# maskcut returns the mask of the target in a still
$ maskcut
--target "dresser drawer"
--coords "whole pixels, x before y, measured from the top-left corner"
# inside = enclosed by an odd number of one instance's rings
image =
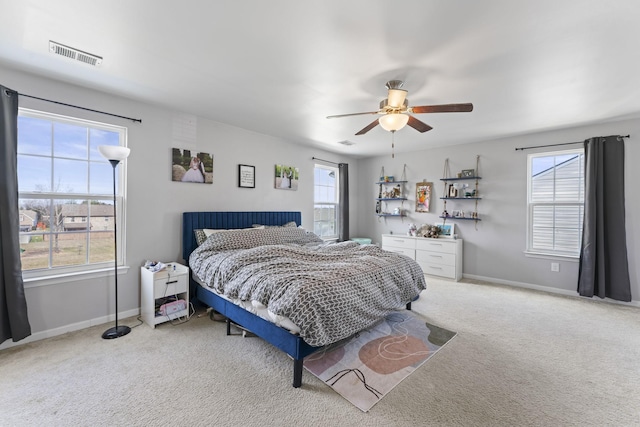
[[[421,250],[435,252],[444,253],[455,254],[457,242],[455,240],[451,241],[442,241],[445,239],[432,239],[424,238],[426,239],[416,240],[416,249]]]
[[[387,247],[402,248],[414,250],[416,247],[416,240],[415,238],[396,236],[382,235],[382,247],[384,250],[388,250]]]
[[[438,265],[442,265],[455,266],[456,260],[455,254],[451,253],[443,253],[433,252],[421,250],[416,250],[416,261],[431,264]]]
[[[188,275],[184,274],[179,275],[166,277],[159,280],[154,280],[154,298],[159,298],[185,292],[187,291],[188,283]]]
[[[446,265],[430,263],[423,262],[417,261],[423,271],[424,274],[434,275],[458,280],[456,277],[456,268],[452,265]]]
[[[411,258],[411,259],[415,259],[416,251],[412,249],[393,247],[389,247],[383,246],[382,249],[386,251],[405,255]]]

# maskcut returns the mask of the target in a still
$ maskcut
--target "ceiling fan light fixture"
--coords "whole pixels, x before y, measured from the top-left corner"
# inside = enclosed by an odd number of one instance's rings
[[[388,106],[394,108],[402,108],[404,105],[407,92],[406,90],[398,89],[389,89],[388,94]]]
[[[381,127],[385,130],[390,132],[394,132],[403,128],[407,123],[410,117],[406,114],[398,113],[392,113],[381,116],[378,120]]]

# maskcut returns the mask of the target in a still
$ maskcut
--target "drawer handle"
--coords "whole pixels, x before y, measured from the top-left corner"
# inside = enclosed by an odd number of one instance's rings
[[[179,282],[177,281],[179,280],[175,280],[171,281],[167,281],[166,283],[167,285],[175,283]]]
[[[405,241],[403,240],[396,240],[398,239],[394,240],[396,242],[402,243]]]
[[[438,258],[442,258],[442,256],[438,255],[429,255],[432,257]]]
[[[429,266],[429,268],[434,269],[442,270],[442,269],[441,267],[437,267]]]

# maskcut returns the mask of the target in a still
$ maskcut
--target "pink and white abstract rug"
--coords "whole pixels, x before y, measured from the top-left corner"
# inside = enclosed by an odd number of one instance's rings
[[[424,363],[457,334],[428,323],[420,315],[405,310],[392,313],[380,322],[348,339],[324,348],[304,359],[304,367],[361,410],[367,412],[391,390]]]

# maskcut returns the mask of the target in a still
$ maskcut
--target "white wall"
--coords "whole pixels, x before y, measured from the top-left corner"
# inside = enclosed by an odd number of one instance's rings
[[[127,273],[119,275],[119,311],[127,315],[136,314],[139,306],[139,269],[145,260],[180,261],[182,256],[181,243],[181,221],[183,211],[218,210],[224,211],[237,210],[265,211],[276,210],[298,210],[302,212],[302,226],[313,230],[313,157],[350,164],[350,184],[356,189],[358,185],[357,161],[325,151],[300,146],[275,138],[218,123],[213,121],[103,93],[42,78],[6,68],[0,68],[3,85],[22,93],[130,117],[142,119],[142,124],[22,97],[19,106],[128,127],[128,144],[132,151],[126,163],[128,173],[126,229],[126,262],[131,267]],[[106,321],[113,308],[113,277],[99,277],[94,279],[68,280],[60,284],[40,286],[28,282],[25,287],[30,322],[36,339]],[[214,185],[171,182],[171,150],[174,146],[214,154]],[[300,168],[300,182],[298,191],[274,189],[274,165],[278,163]],[[256,169],[256,189],[238,188],[238,164],[254,165]],[[175,128],[184,122],[185,116],[195,124],[196,134],[195,142],[186,140]],[[358,207],[352,194],[351,227],[356,227]]]
[[[640,265],[636,262],[640,257],[640,228],[637,220],[640,215],[640,191],[635,187],[640,181],[640,169],[636,164],[640,158],[640,146],[637,141],[640,131],[640,120],[629,120],[597,125],[585,126],[573,129],[520,136],[488,142],[454,146],[396,155],[394,160],[388,155],[359,161],[359,223],[351,233],[369,237],[379,242],[381,233],[406,234],[409,223],[430,224],[441,222],[438,216],[443,211],[443,184],[442,180],[444,163],[448,157],[451,172],[456,173],[463,169],[475,169],[476,155],[480,155],[479,173],[481,177],[479,191],[482,198],[477,205],[481,220],[477,225],[470,221],[456,221],[457,233],[464,241],[463,274],[467,277],[554,291],[576,296],[578,263],[564,259],[548,259],[527,257],[524,253],[526,245],[526,190],[527,154],[564,148],[575,148],[581,145],[516,151],[515,147],[521,147],[582,141],[592,136],[623,135],[631,134],[631,138],[625,140],[626,223],[628,255],[633,301],[640,301]],[[378,219],[375,214],[375,199],[378,191],[377,182],[382,166],[387,175],[401,176],[403,164],[407,165],[408,190],[410,199],[403,204],[409,211],[409,216],[403,220],[396,218]],[[430,213],[415,213],[415,183],[424,180],[434,183]],[[460,209],[471,210],[473,202],[446,203],[449,212],[456,206]],[[551,261],[560,263],[560,272],[551,272]]]

